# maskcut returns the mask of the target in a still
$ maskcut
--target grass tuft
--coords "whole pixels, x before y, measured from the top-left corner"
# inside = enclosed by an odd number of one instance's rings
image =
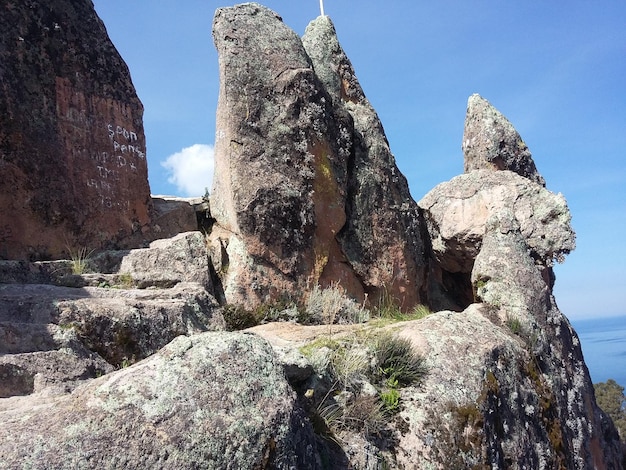
[[[88,272],[88,263],[90,258],[94,251],[94,250],[89,251],[84,247],[77,250],[68,250],[70,255],[71,261],[71,268],[72,274],[79,275],[84,274]]]
[[[411,343],[408,339],[395,336],[389,335],[383,335],[378,339],[375,352],[378,366],[377,376],[384,381],[396,381],[401,386],[408,386],[418,382],[424,377],[427,371],[422,356],[416,353],[413,349]]]

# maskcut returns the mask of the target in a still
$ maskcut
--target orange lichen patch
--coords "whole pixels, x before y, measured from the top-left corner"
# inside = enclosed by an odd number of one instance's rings
[[[356,104],[358,103],[358,99],[354,97],[354,93],[350,90],[351,86],[349,81],[342,77],[340,92],[342,101],[347,102],[351,102]]]
[[[338,282],[347,292],[351,296],[361,301],[364,296],[364,292],[360,282],[345,258],[336,237],[346,221],[345,204],[345,195],[338,182],[331,161],[332,153],[328,142],[315,139],[309,146],[309,152],[315,156],[315,177],[313,185],[313,197],[316,225],[314,237],[314,260],[310,279],[312,283],[327,286],[334,282]]]

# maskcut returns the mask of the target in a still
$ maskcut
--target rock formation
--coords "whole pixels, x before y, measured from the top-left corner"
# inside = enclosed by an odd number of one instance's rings
[[[346,209],[346,224],[339,234],[341,248],[369,294],[376,299],[387,294],[404,308],[409,309],[421,301],[426,300],[421,289],[424,283],[424,249],[417,206],[410,194],[407,181],[397,167],[379,118],[363,92],[350,61],[339,44],[334,26],[328,16],[321,16],[311,22],[306,29],[303,39],[304,46],[312,61],[316,73],[336,107],[343,107],[353,119],[353,147],[348,165],[348,173]]]
[[[2,380],[0,396],[56,393],[73,389],[82,381],[145,358],[154,353],[178,336],[203,331],[224,329],[224,323],[212,294],[206,248],[203,236],[198,232],[190,232],[168,240],[155,241],[151,248],[118,252],[104,252],[86,262],[85,270],[91,273],[73,274],[65,262],[33,263],[0,261],[0,376]]]
[[[311,23],[303,41],[273,12],[256,3],[218,10],[214,21],[213,36],[219,55],[221,88],[218,104],[215,154],[216,174],[211,199],[211,212],[217,223],[211,235],[216,271],[220,274],[226,301],[253,307],[288,293],[301,292],[315,284],[325,286],[338,281],[356,300],[363,301],[366,294],[376,298],[386,293],[408,308],[418,302],[424,262],[416,205],[410,197],[406,181],[396,167],[379,120],[363,94],[347,59],[338,44],[333,26],[327,17]]]
[[[528,147],[510,122],[486,100],[477,94],[473,94],[468,100],[462,148],[465,156],[464,167],[466,173],[477,169],[510,170],[545,187],[545,181],[537,170]]]
[[[449,181],[438,185],[419,201],[429,234],[432,256],[435,261],[431,266],[431,281],[429,285],[429,299],[434,309],[448,308],[462,309],[474,300],[469,280],[476,257],[480,253],[486,224],[489,218],[503,210],[509,211],[519,225],[532,256],[539,265],[551,267],[553,260],[560,260],[575,247],[575,236],[570,226],[571,216],[563,196],[551,193],[542,186],[507,170],[497,172],[481,169],[458,176]]]
[[[0,259],[51,259],[84,247],[92,249],[122,245],[129,236],[147,227],[151,202],[147,178],[146,149],[142,118],[143,108],[136,94],[127,67],[112,44],[91,2],[33,0],[28,2],[9,2],[0,7],[0,55],[2,88],[0,92],[0,216]]]
[[[59,397],[39,397],[36,408],[18,397],[0,402],[0,414],[3,424],[0,430],[2,466],[6,468],[146,468],[174,469],[191,468],[228,469],[277,468],[320,468],[315,459],[315,437],[310,427],[303,427],[295,396],[274,359],[272,350],[266,342],[252,335],[207,333],[190,337],[179,337],[143,363],[117,371],[78,387],[72,394]]]
[[[620,443],[614,425],[598,408],[577,335],[557,306],[552,290],[555,280],[552,265],[575,247],[570,214],[563,197],[548,191],[519,135],[508,121],[477,94],[470,98],[464,140],[466,173],[436,187],[416,205],[395,163],[378,117],[366,99],[328,17],[314,19],[301,40],[268,8],[249,3],[216,11],[213,36],[219,52],[221,83],[216,141],[216,179],[210,202],[158,201],[152,232],[170,235],[178,226],[192,228],[196,216],[206,235],[192,230],[136,250],[104,250],[79,260],[46,262],[0,261],[0,468],[256,468],[269,469],[376,468],[622,469]],[[98,128],[118,107],[129,120],[114,121],[113,140],[134,130],[140,140],[140,111],[125,70],[105,67],[116,54],[102,54],[102,69],[67,76],[71,62],[54,62],[55,52],[70,39],[85,25],[70,26],[82,7],[91,30],[103,31],[89,4],[81,7],[55,0],[51,9],[32,0],[34,26],[18,33],[25,43],[6,70],[21,71],[29,100],[42,100],[44,107],[27,106],[32,123],[18,123],[14,97],[2,91],[10,113],[2,118],[2,168],[7,177],[52,169],[47,159],[29,160],[20,168],[15,161],[18,147],[57,156],[68,142]],[[225,315],[261,305],[279,309],[282,295],[299,299],[329,286],[333,303],[362,308],[338,293],[360,300],[390,295],[402,308],[424,301],[436,312],[412,321],[339,325],[317,305],[329,324],[308,327],[290,322],[264,324],[243,332],[225,333]],[[54,196],[46,207],[47,219],[27,221],[47,236],[70,232],[87,247],[118,240],[70,223]],[[398,363],[384,364],[376,351],[400,337],[414,361],[416,380],[399,382]],[[52,98],[48,74],[40,84],[18,63],[44,67],[57,64],[60,87]],[[23,9],[10,3],[0,10],[0,20],[24,21]],[[4,251],[35,256],[33,249],[5,243]],[[60,168],[85,172],[74,157],[61,161]],[[126,84],[129,95],[117,95],[110,83]],[[33,61],[32,45],[42,44],[41,61]],[[95,88],[106,82],[105,106]],[[33,139],[37,129],[50,136],[48,140]]]
[[[432,270],[440,274],[430,281],[431,298],[434,302],[453,304],[461,299],[481,302],[482,314],[497,326],[508,328],[521,339],[517,344],[501,345],[483,356],[485,363],[481,366],[483,385],[464,399],[454,398],[456,405],[474,407],[481,415],[480,420],[466,407],[449,415],[460,423],[459,431],[466,434],[463,458],[445,453],[445,447],[433,446],[434,453],[452,466],[471,461],[487,463],[500,468],[619,468],[619,449],[615,441],[615,429],[593,402],[593,388],[577,337],[565,316],[559,311],[552,293],[555,278],[552,269],[553,262],[562,260],[575,247],[575,237],[570,225],[571,217],[563,196],[546,191],[543,179],[536,171],[529,152],[519,152],[522,140],[510,124],[490,105],[476,94],[469,101],[464,144],[466,159],[466,173],[436,187],[419,202],[428,227],[431,242]],[[457,292],[449,292],[443,279],[455,277]],[[475,134],[476,108],[484,114],[479,131]],[[471,135],[488,136],[492,139],[488,145],[472,139]],[[500,158],[507,164],[501,168],[484,166]],[[498,142],[496,159],[492,142]],[[468,314],[475,307],[471,304],[463,313]],[[464,285],[470,292],[459,296]],[[494,340],[497,336],[495,331],[486,335]],[[434,434],[442,437],[440,424]],[[530,442],[534,442],[534,450],[527,447]],[[484,116],[497,116],[491,121]],[[520,456],[519,448],[527,448]]]

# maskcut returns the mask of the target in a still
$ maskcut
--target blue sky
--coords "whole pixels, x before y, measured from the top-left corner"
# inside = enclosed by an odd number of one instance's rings
[[[626,4],[625,0],[504,2],[500,0],[374,1],[325,0],[325,13],[333,19],[341,43],[351,60],[365,92],[381,118],[398,165],[407,178],[416,201],[436,185],[463,172],[461,144],[467,98],[473,93],[479,93],[509,118],[529,146],[537,166],[551,191],[564,193],[570,207],[577,236],[577,249],[557,268],[556,297],[561,310],[572,319],[626,314],[626,28]],[[218,84],[217,56],[212,42],[211,25],[215,8],[236,3],[201,0],[93,0],[112,40],[129,66],[133,80],[145,108],[144,116],[150,183],[153,194],[200,195],[211,186],[211,149],[214,139]],[[280,14],[288,25],[302,36],[306,25],[320,13],[318,0],[267,0],[264,4]]]

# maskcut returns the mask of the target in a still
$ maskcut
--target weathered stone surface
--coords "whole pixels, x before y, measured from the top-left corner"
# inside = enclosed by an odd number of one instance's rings
[[[160,239],[172,237],[180,233],[198,230],[198,220],[195,207],[196,207],[198,198],[182,198],[163,196],[152,196],[152,201],[154,209],[151,226],[151,231]]]
[[[0,459],[7,468],[27,467],[32,468],[156,468],[169,469],[192,468],[223,469],[272,468],[280,469],[299,468],[303,469],[322,468],[315,458],[316,446],[311,427],[304,424],[293,394],[266,341],[252,335],[237,333],[207,334],[178,338],[149,359],[95,380],[76,389],[72,394],[46,400],[36,397],[16,397],[0,400]]]
[[[430,235],[433,255],[441,267],[450,272],[470,273],[475,259],[480,250],[487,219],[504,208],[510,211],[519,224],[522,235],[528,245],[535,260],[549,266],[553,260],[560,260],[575,247],[575,235],[570,224],[571,216],[563,195],[551,193],[541,186],[510,171],[475,170],[438,185],[419,201]]]
[[[196,230],[179,234],[171,238],[157,240],[151,243],[149,248],[131,250],[124,255],[116,272],[131,275],[133,284],[141,288],[151,286],[170,287],[180,282],[191,282],[198,283],[209,292],[214,292],[209,271],[209,261],[206,244],[205,236]]]
[[[492,468],[574,468],[619,468],[619,447],[615,430],[594,404],[590,381],[575,334],[566,320],[547,298],[539,310],[513,310],[509,305],[473,304],[462,312],[441,311],[420,320],[391,324],[383,328],[409,340],[425,359],[428,372],[419,385],[400,388],[400,412],[387,423],[386,439],[372,439],[355,429],[341,429],[335,437],[342,441],[345,454],[332,463],[338,468],[377,468],[373,461],[380,463],[383,459],[390,468],[422,468],[443,469],[488,466]],[[296,387],[299,393],[314,392],[313,397],[323,397],[328,391],[319,380],[331,373],[323,369],[333,367],[326,344],[349,342],[351,338],[374,338],[382,330],[373,324],[338,327],[331,332],[326,328],[284,324],[258,326],[251,330],[267,339],[285,357],[291,349],[297,354],[301,345],[309,343],[308,350],[316,344],[320,348],[310,356],[316,365],[315,374],[309,381]],[[529,270],[516,270],[514,264],[524,258],[529,259],[522,241],[493,221],[494,228],[500,235],[513,238],[497,255],[510,255],[510,269],[486,283],[506,282],[517,293],[525,286],[536,287],[536,283],[543,283],[538,270],[524,260]],[[484,250],[488,253],[496,246],[486,240]],[[514,318],[521,322],[518,330],[510,320]],[[367,356],[366,363],[374,359]]]
[[[497,318],[523,340],[529,361],[524,367],[525,381],[494,371],[500,394],[523,396],[521,389],[528,383],[535,388],[537,399],[523,399],[525,415],[540,415],[552,444],[559,444],[551,454],[544,452],[543,461],[547,461],[549,454],[553,462],[547,467],[584,468],[619,468],[619,452],[615,442],[615,430],[593,401],[593,388],[576,333],[557,307],[551,291],[553,276],[551,268],[536,264],[529,254],[529,248],[512,213],[505,211],[492,215],[487,222],[482,247],[473,268],[472,279],[478,297],[497,311]],[[534,467],[543,463],[540,455],[528,462]],[[506,407],[500,406],[500,413],[516,409],[513,402]],[[504,452],[509,446],[508,442],[498,442]],[[512,434],[528,432],[521,428]]]
[[[514,336],[506,325],[500,326],[492,307],[476,304],[459,313],[441,312],[405,326],[399,334],[410,339],[428,360],[429,373],[421,387],[403,390],[406,405],[399,416],[409,427],[398,434],[398,464],[407,468],[463,468],[484,465],[494,468],[561,468],[576,469],[599,468],[619,468],[619,448],[613,431],[592,401],[591,383],[577,346],[572,346],[572,331],[562,315],[553,315],[553,320],[561,329],[560,339],[566,341],[563,350],[572,350],[574,358],[562,356],[560,351],[546,349],[540,352],[533,350],[532,335]]]
[[[93,293],[99,297],[57,302],[58,322],[63,328],[74,328],[81,342],[90,350],[96,352],[110,363],[118,366],[127,362],[134,362],[152,354],[178,336],[210,330],[224,330],[223,318],[217,312],[217,303],[200,285],[193,283],[180,283],[170,289],[132,290],[119,293],[112,289],[103,289]],[[99,288],[84,288],[92,291]]]
[[[42,377],[33,385],[35,392],[45,385],[67,387],[75,385],[77,380],[90,378],[107,369],[102,364],[119,366],[137,361],[154,353],[177,336],[210,330],[223,330],[225,325],[216,301],[212,296],[207,253],[204,238],[199,232],[188,232],[170,239],[154,242],[151,248],[118,252],[105,252],[89,260],[88,267],[106,272],[70,276],[64,262],[42,263],[2,262],[0,292],[0,354],[8,354],[3,357],[8,378],[19,383],[19,377]],[[68,283],[69,277],[75,287],[50,285]],[[58,370],[58,374],[49,374],[53,370]]]
[[[321,87],[299,37],[272,11],[257,4],[249,3],[217,10],[214,21],[213,34],[219,57],[221,83],[217,114],[214,187],[211,196],[211,211],[219,227],[212,232],[213,246],[227,254],[228,271],[222,269],[222,280],[226,298],[231,302],[253,305],[285,292],[302,290],[308,281],[315,283],[324,279],[324,270],[331,270],[349,286],[360,286],[353,272],[342,260],[342,253],[335,237],[345,222],[345,197],[346,163],[351,147],[351,121],[347,115],[338,116],[334,113],[331,100]]]
[[[333,23],[328,16],[320,16],[309,24],[303,37],[303,43],[317,74],[336,107],[342,107],[350,114],[354,123],[352,156],[347,163],[348,179],[346,203],[346,223],[339,235],[342,250],[370,296],[375,299],[383,295],[391,296],[401,307],[410,308],[421,301],[420,291],[424,281],[424,252],[417,206],[411,196],[406,180],[397,167],[378,115],[365,96],[351,63],[339,43]]]
[[[151,205],[145,154],[146,150],[142,121],[143,107],[136,94],[127,67],[112,44],[91,2],[29,0],[25,2],[8,2],[0,8],[0,22],[3,26],[0,36],[0,110],[0,241],[0,258],[11,259],[46,259],[59,256],[78,247],[93,249],[124,244],[128,236],[146,229]]]
[[[325,286],[337,282],[353,297],[360,301],[370,295],[373,301],[384,292],[408,309],[419,300],[423,254],[416,206],[410,197],[405,180],[396,167],[379,120],[363,94],[349,62],[339,47],[334,29],[328,18],[319,18],[309,27],[303,41],[271,11],[257,4],[250,3],[217,10],[212,33],[219,53],[221,89],[218,104],[215,156],[216,164],[214,185],[211,197],[211,212],[217,222],[210,235],[212,258],[223,285],[225,300],[252,307],[286,293],[298,293],[315,284]],[[324,68],[325,57],[337,66]]]
[[[100,376],[113,371],[114,367],[99,356],[83,348],[77,346],[78,340],[71,347],[63,348],[59,350],[43,351],[20,354],[8,354],[0,356],[0,398],[35,394],[50,395],[56,395],[69,392],[86,380]]]
[[[170,289],[129,289],[91,287],[75,288],[35,285],[1,285],[0,304],[6,307],[0,316],[0,353],[13,354],[53,350],[80,345],[98,353],[112,364],[118,365],[125,361],[139,360],[153,353],[179,335],[208,330],[223,329],[223,320],[217,312],[217,304],[201,285],[194,283],[180,283]]]
[[[501,170],[510,170],[545,187],[545,180],[538,172],[529,149],[511,123],[485,99],[475,93],[468,100],[462,148],[465,156],[464,167],[466,173],[478,169]]]
[[[549,308],[549,296],[552,286],[547,284],[542,277],[540,270],[545,267],[536,264],[529,254],[529,249],[514,214],[509,209],[504,209],[500,212],[493,213],[487,221],[480,251],[475,260],[471,276],[472,284],[476,286],[476,298],[487,303],[498,306],[503,312],[516,318],[521,315],[537,319],[544,317]]]

